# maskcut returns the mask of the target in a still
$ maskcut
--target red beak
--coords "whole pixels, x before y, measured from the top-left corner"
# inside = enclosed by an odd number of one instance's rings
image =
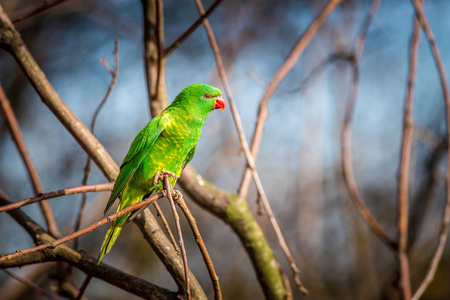
[[[214,109],[217,109],[222,108],[222,112],[225,108],[225,102],[222,96],[218,96],[216,99]]]

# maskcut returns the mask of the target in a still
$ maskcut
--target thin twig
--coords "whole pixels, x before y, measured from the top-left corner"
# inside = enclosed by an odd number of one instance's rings
[[[105,95],[103,99],[96,109],[93,116],[90,126],[90,129],[93,135],[97,117],[103,107],[107,101],[110,95],[116,84],[119,72],[119,48],[118,39],[114,40],[115,45],[113,53],[114,57],[114,69],[112,70],[109,66],[107,62],[106,58],[100,60],[105,67],[106,70],[111,74],[112,78],[111,82]],[[87,197],[86,193],[83,192],[80,206],[75,224],[74,231],[78,231],[80,227],[84,209]],[[84,174],[81,185],[86,185],[89,177],[91,166],[91,159],[88,154],[84,170]],[[78,239],[74,239],[74,248],[77,249],[78,245]]]
[[[80,288],[76,300],[78,300],[82,299],[83,295],[87,288],[93,276],[87,275]]]
[[[414,300],[418,300],[424,292],[433,279],[442,256],[444,250],[448,235],[450,219],[450,159],[447,159],[446,180],[446,201],[441,230],[438,244],[430,264],[430,266],[424,279],[412,298]],[[450,141],[450,94],[443,62],[438,48],[435,41],[433,33],[423,10],[422,4],[420,0],[412,0],[416,12],[416,16],[424,31],[429,41],[440,79],[445,101],[447,130],[447,140]],[[450,143],[448,143],[447,157],[450,157]]]
[[[73,112],[62,100],[48,80],[43,72],[26,47],[19,33],[11,22],[1,6],[0,7],[0,47],[11,53],[16,60],[39,95],[43,103],[47,106],[83,149],[87,153],[91,156],[105,176],[110,180],[114,180],[119,172],[119,168],[105,149]]]
[[[48,248],[53,249],[59,245],[67,242],[92,231],[118,218],[139,208],[152,203],[160,198],[165,197],[165,192],[160,192],[147,198],[136,204],[130,206],[103,219],[97,222],[78,231],[66,236],[38,246],[22,250],[16,250],[17,253],[0,256],[0,262],[8,260],[27,254],[43,250]]]
[[[381,1],[379,0],[374,0],[365,19],[364,23],[360,29],[360,33],[354,47],[354,60],[352,61],[353,77],[350,94],[347,103],[344,118],[341,136],[341,155],[344,178],[350,196],[360,213],[371,229],[385,244],[392,249],[396,249],[398,244],[388,235],[375,218],[365,204],[358,189],[353,171],[351,147],[351,127],[350,127],[357,96],[359,77],[359,68],[358,63],[361,56],[365,39],[370,23],[378,8]]]
[[[190,226],[195,238],[197,244],[202,255],[209,273],[213,286],[215,295],[214,296],[215,300],[219,300],[222,299],[222,295],[220,287],[219,278],[216,273],[213,264],[206,247],[204,243],[199,230],[197,226],[196,221],[186,204],[183,198],[180,198],[177,203],[181,209],[185,216]]]
[[[3,269],[3,271],[11,277],[25,285],[34,290],[38,293],[44,296],[49,299],[54,300],[58,300],[58,298],[49,293],[35,284],[31,281],[26,278],[21,277],[17,275],[12,272],[8,271],[7,269]]]
[[[409,180],[413,127],[414,86],[417,75],[418,56],[420,41],[420,25],[416,17],[414,20],[414,27],[411,40],[409,62],[409,71],[407,85],[407,89],[404,113],[404,119],[401,158],[399,170],[398,197],[398,221],[397,230],[398,238],[397,259],[399,268],[398,285],[401,299],[411,299],[410,269],[407,252],[408,252],[409,208]]]
[[[83,272],[119,288],[145,299],[151,298],[160,299],[179,299],[180,293],[174,292],[151,283],[142,279],[123,272],[104,263],[97,264],[97,259],[90,256],[83,252],[77,251],[65,245],[60,245],[56,249],[33,253],[14,259],[5,261],[0,264],[0,268],[5,268],[20,267],[24,265],[35,264],[52,261],[65,262],[72,265]],[[8,213],[30,236],[37,244],[42,244],[54,241],[54,238],[47,233],[45,229],[38,224],[25,213],[21,210],[13,210]],[[12,203],[9,198],[0,188],[0,204]],[[148,230],[152,232],[155,236],[161,234],[159,230],[153,230],[158,225],[154,223]],[[196,281],[195,277],[191,274],[192,281]],[[175,256],[178,266],[179,256]],[[168,250],[165,246],[166,252],[175,252]],[[169,260],[171,258],[165,257]]]
[[[318,30],[326,20],[330,14],[342,0],[330,0],[322,9],[299,39],[294,47],[286,59],[267,86],[265,91],[260,101],[256,125],[254,131],[250,150],[253,157],[256,160],[263,133],[265,122],[268,117],[268,113],[267,104],[274,93],[287,75],[295,65],[306,47],[312,39]],[[251,182],[251,171],[252,167],[249,165],[247,166],[238,191],[238,195],[245,198],[247,197]]]
[[[40,6],[22,14],[15,17],[11,19],[11,22],[14,23],[18,22],[24,19],[44,11],[57,5],[67,0],[55,0],[53,1],[44,1],[44,3]]]
[[[6,123],[10,131],[14,141],[25,165],[34,189],[35,194],[39,195],[45,192],[37,171],[26,145],[18,123],[10,104],[10,103],[0,83],[0,102],[3,113],[4,114]],[[55,237],[59,237],[61,236],[51,207],[47,200],[40,202],[40,207],[47,225],[49,232]]]
[[[182,34],[169,46],[165,49],[163,54],[166,58],[169,55],[180,45],[200,26],[205,19],[209,17],[211,13],[215,10],[222,0],[216,0],[207,11],[203,13],[186,31]]]
[[[3,212],[15,209],[34,203],[48,199],[59,197],[67,195],[77,194],[87,192],[111,191],[113,187],[113,183],[104,183],[102,184],[98,184],[74,187],[62,189],[41,194],[41,195],[29,198],[19,201],[13,203],[8,205],[0,206],[0,213]]]
[[[204,19],[203,23],[209,39],[216,61],[220,77],[223,83],[229,102],[235,124],[242,148],[244,152],[259,194],[269,219],[278,239],[279,244],[289,262],[294,275],[294,279],[300,291],[304,294],[308,294],[307,290],[301,282],[299,276],[299,270],[291,254],[277,221],[274,216],[255,167],[255,163],[246,140],[239,114],[236,107],[223,65],[218,46],[212,30],[207,19]],[[195,0],[200,13],[203,14],[204,10],[200,0]]]
[[[189,272],[186,253],[180,224],[180,219],[178,214],[176,208],[172,195],[172,188],[169,181],[169,176],[164,176],[164,185],[167,197],[169,201],[171,208],[175,221],[179,242],[179,244],[181,251],[183,261],[185,280],[185,285],[186,283],[185,290],[187,299],[190,300],[191,298],[190,288],[189,281]]]
[[[157,216],[160,218],[167,233],[177,253],[180,254],[180,250],[176,242],[173,234],[168,224],[167,220],[164,215],[159,205],[158,206],[156,202],[155,201],[154,206],[157,212]]]

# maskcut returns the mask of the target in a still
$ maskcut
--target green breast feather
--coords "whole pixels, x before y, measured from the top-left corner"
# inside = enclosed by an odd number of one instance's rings
[[[133,141],[128,152],[121,165],[120,172],[117,178],[104,212],[110,209],[116,199],[120,199],[117,211],[121,210],[142,200],[145,195],[162,190],[162,184],[160,180],[155,186],[154,179],[159,171],[168,171],[175,174],[178,179],[181,172],[193,157],[196,149],[197,142],[200,136],[202,127],[207,116],[212,110],[220,108],[224,109],[225,105],[219,89],[208,85],[196,84],[184,88],[175,99],[165,110],[150,121],[138,134]],[[105,254],[109,252],[111,248],[130,215],[126,214],[112,222],[101,247],[98,259],[98,264]],[[175,186],[176,178],[170,178],[170,185]]]

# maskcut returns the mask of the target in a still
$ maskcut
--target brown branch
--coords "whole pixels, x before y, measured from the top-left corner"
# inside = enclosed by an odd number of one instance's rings
[[[11,279],[2,282],[2,284],[0,287],[0,294],[3,298],[8,299],[19,299],[23,294],[27,292],[28,287],[19,283],[15,280],[11,278]],[[17,271],[18,275],[32,282],[34,282],[49,270],[55,267],[57,263],[48,262],[50,263],[41,263],[34,266],[23,268],[19,271]]]
[[[374,0],[372,3],[363,25],[361,28],[354,50],[354,60],[352,61],[353,77],[350,94],[347,103],[344,118],[341,136],[341,143],[342,163],[344,179],[351,198],[362,216],[369,226],[372,231],[389,247],[392,249],[396,249],[398,244],[388,235],[368,209],[363,200],[358,189],[353,171],[351,148],[351,127],[350,127],[357,96],[359,77],[359,68],[358,64],[360,56],[361,56],[366,35],[371,21],[379,6],[380,0]]]
[[[100,279],[131,293],[144,298],[149,298],[150,296],[155,299],[178,299],[177,294],[168,290],[131,275],[125,273],[103,263],[97,265],[97,260],[81,252],[77,252],[63,244],[53,249],[44,249],[43,251],[35,252],[4,261],[0,263],[0,268],[5,268],[18,267],[26,265],[52,261],[62,261],[70,264],[87,274]],[[10,216],[28,232],[36,244],[45,244],[55,241],[45,230],[25,214],[21,209],[9,211]],[[0,190],[0,204],[7,204],[11,203],[8,197]]]
[[[83,296],[83,295],[87,288],[90,282],[91,282],[92,276],[88,275],[87,275],[80,288],[77,296],[75,300],[81,300]]]
[[[10,104],[10,103],[0,83],[0,102],[3,113],[5,117],[6,123],[10,131],[14,141],[25,165],[30,179],[34,188],[35,194],[39,195],[45,192],[35,166],[26,145],[18,123]],[[49,231],[54,237],[59,237],[60,233],[51,207],[48,201],[40,201],[40,207],[47,225]]]
[[[398,235],[398,240],[397,257],[399,269],[398,282],[399,294],[402,299],[411,299],[410,269],[407,252],[408,252],[408,240],[409,220],[408,216],[409,210],[409,177],[411,157],[411,153],[413,129],[414,86],[417,75],[417,70],[418,56],[420,41],[420,25],[417,19],[414,17],[414,27],[410,46],[409,69],[405,106],[401,158],[399,172],[398,195],[398,225],[397,229]]]
[[[163,184],[166,192],[167,198],[169,202],[175,221],[177,232],[180,247],[182,256],[183,262],[185,281],[185,294],[187,299],[190,300],[191,298],[189,279],[189,270],[187,260],[186,252],[180,224],[180,219],[178,214],[176,208],[172,195],[172,188],[169,181],[169,176],[165,175],[164,178]]]
[[[204,20],[210,16],[212,12],[214,12],[217,7],[221,2],[223,0],[216,0],[207,11],[203,13],[186,31],[182,34],[169,46],[164,50],[164,56],[166,57],[168,56],[178,47],[201,25]]]
[[[158,114],[168,105],[167,98],[167,91],[165,79],[165,71],[166,59],[163,54],[164,44],[164,30],[163,7],[162,0],[142,0],[143,5],[144,23],[144,44],[145,52],[144,54],[147,88],[149,96],[149,100],[151,115],[154,116]]]
[[[43,102],[44,102],[80,145],[92,158],[106,177],[111,181],[115,179],[119,171],[118,167],[104,148],[85,126],[62,100],[49,82],[45,75],[29,52],[21,38],[20,35],[6,15],[0,5],[0,47],[11,53],[23,70]]]
[[[164,192],[159,193],[145,199],[138,203],[130,206],[103,219],[93,224],[71,234],[66,236],[38,246],[22,250],[16,250],[17,253],[5,255],[0,256],[0,263],[4,261],[8,260],[27,254],[48,249],[53,249],[60,245],[78,237],[88,233],[118,218],[139,208],[152,203],[158,199],[165,196]],[[4,194],[0,193],[0,197],[4,198]]]
[[[261,142],[265,123],[268,117],[268,113],[267,104],[270,99],[281,83],[297,62],[306,47],[312,39],[318,30],[326,20],[330,14],[342,0],[330,0],[322,9],[317,16],[302,35],[286,59],[267,86],[263,95],[260,101],[256,125],[254,130],[252,143],[251,146],[251,153],[254,159],[256,159],[258,155],[259,146]],[[238,190],[238,195],[245,198],[247,197],[251,182],[251,168],[250,163],[246,168],[241,184]]]
[[[184,170],[178,182],[186,194],[190,196],[194,201],[202,207],[215,215],[228,224],[239,238],[252,263],[256,275],[265,295],[269,299],[288,299],[288,295],[277,260],[276,260],[272,249],[268,243],[263,231],[254,217],[245,199],[240,198],[233,194],[229,194],[213,185],[194,170],[189,164]]]
[[[119,54],[118,56],[119,48],[118,39],[115,39],[115,46],[113,54],[114,56],[114,70],[111,69],[108,64],[106,58],[100,60],[104,65],[106,70],[111,74],[112,78],[111,82],[105,95],[103,99],[95,111],[90,125],[90,130],[94,135],[94,129],[97,117],[103,107],[107,101],[110,95],[116,84],[119,72]],[[80,227],[86,200],[86,193],[83,192],[80,206],[75,224],[74,231],[78,231]],[[84,174],[81,185],[87,185],[88,178],[90,173],[91,163],[91,159],[88,154],[84,170]],[[74,248],[77,249],[78,239],[74,239]]]
[[[177,203],[181,209],[185,216],[194,235],[197,244],[202,255],[209,274],[211,279],[214,291],[214,296],[215,300],[222,300],[222,295],[220,287],[219,278],[216,273],[213,264],[206,247],[204,243],[199,230],[197,226],[196,221],[186,204],[183,198],[180,198]]]
[[[101,184],[96,184],[92,185],[80,186],[69,188],[62,189],[41,194],[41,195],[29,198],[19,201],[6,205],[0,206],[0,213],[2,212],[9,211],[15,209],[34,203],[48,199],[69,195],[83,193],[88,192],[111,191],[113,187],[114,183],[105,183]]]
[[[167,220],[164,215],[161,209],[157,203],[154,203],[154,206],[157,213],[157,216],[160,217],[162,223],[175,249],[179,254],[180,252],[180,251],[176,242],[173,234],[168,224]]]
[[[44,11],[57,5],[67,0],[55,0],[53,1],[44,1],[44,3],[40,6],[29,11],[12,18],[10,22],[15,23]]]
[[[447,159],[446,180],[446,201],[441,230],[437,247],[431,261],[430,266],[424,279],[415,293],[412,299],[416,300],[419,299],[433,279],[442,256],[444,250],[448,235],[450,219],[450,159]],[[420,0],[412,0],[416,12],[416,16],[425,33],[430,44],[433,55],[439,75],[444,96],[446,111],[447,135],[447,140],[450,141],[450,94],[443,62],[432,31],[426,17]],[[447,157],[450,157],[450,143],[447,144]]]
[[[208,36],[209,41],[215,57],[220,77],[223,83],[229,102],[236,128],[238,133],[242,148],[245,154],[249,168],[251,169],[251,173],[265,209],[268,217],[277,237],[280,246],[289,262],[294,275],[294,279],[300,291],[304,294],[308,294],[307,290],[301,282],[299,276],[299,270],[291,254],[281,230],[271,208],[265,193],[259,176],[256,169],[254,160],[247,143],[238,111],[233,99],[232,93],[227,78],[223,65],[218,45],[210,25],[208,19],[204,19],[203,24]],[[200,13],[201,14],[205,14],[201,0],[195,0]]]
[[[160,231],[156,231],[153,229],[158,223],[155,217],[147,208],[143,212],[136,216],[134,220],[135,223],[139,228],[145,239],[151,246],[175,281],[179,289],[179,294],[184,296],[185,287],[184,268],[182,259],[170,240]],[[195,299],[207,299],[207,298],[201,286],[191,271],[189,274],[189,280],[192,298]],[[169,259],[172,255],[175,259]]]
[[[3,269],[3,273],[4,272],[9,276],[20,282],[25,285],[32,289],[41,295],[49,299],[56,300],[58,300],[58,298],[49,293],[38,286],[31,281],[26,278],[21,277],[5,269]]]

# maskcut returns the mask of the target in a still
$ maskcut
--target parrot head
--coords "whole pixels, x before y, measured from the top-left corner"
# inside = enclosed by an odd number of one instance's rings
[[[194,84],[188,86],[181,91],[175,99],[171,106],[178,106],[182,107],[190,114],[197,114],[200,116],[204,116],[204,119],[213,109],[220,109],[224,110],[225,106],[225,102],[222,96],[221,90],[215,87],[209,85],[201,84]]]

